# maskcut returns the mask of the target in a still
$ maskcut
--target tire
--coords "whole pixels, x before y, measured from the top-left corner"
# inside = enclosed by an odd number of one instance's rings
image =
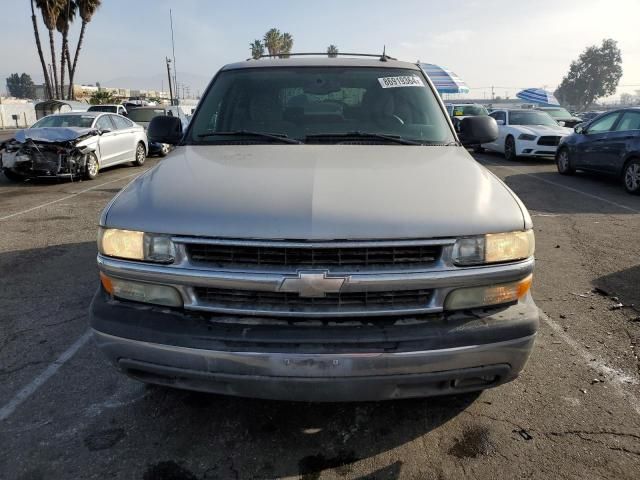
[[[505,146],[504,153],[506,161],[515,161],[517,160],[515,139],[511,136],[508,136],[505,141]]]
[[[87,180],[92,180],[96,178],[98,174],[99,168],[99,163],[97,157],[94,152],[87,155],[84,177]]]
[[[21,175],[16,173],[8,169],[3,169],[2,171],[7,179],[12,182],[23,182],[26,178]]]
[[[556,164],[558,172],[562,175],[571,175],[575,174],[575,168],[571,165],[570,156],[569,152],[567,148],[563,148],[556,153]]]
[[[476,145],[475,147],[474,145],[473,151],[476,153],[484,153],[485,151],[485,149],[480,145]]]
[[[161,144],[161,148],[158,154],[161,157],[166,157],[170,151],[170,145],[166,144]]]
[[[146,150],[144,144],[141,142],[139,142],[136,147],[134,163],[135,166],[140,166],[144,165],[146,158]]]
[[[636,195],[640,195],[640,159],[632,159],[625,165],[623,173],[623,183],[625,188],[628,193]]]

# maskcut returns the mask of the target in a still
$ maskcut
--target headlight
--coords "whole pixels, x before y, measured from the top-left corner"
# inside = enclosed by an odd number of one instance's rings
[[[535,246],[535,238],[532,230],[505,233],[489,234],[482,236],[462,238],[458,239],[453,249],[453,261],[456,265],[463,266],[478,265],[513,261],[525,259],[530,257],[534,254]]]
[[[136,231],[106,228],[100,228],[98,236],[98,249],[101,254],[108,256],[126,259],[145,261],[160,263],[172,263],[175,258],[175,247],[169,236],[165,235],[153,234]]]
[[[182,298],[179,293],[174,287],[163,285],[159,285],[108,277],[104,274],[100,272],[100,278],[104,289],[111,295],[117,298],[134,301],[166,306],[179,307],[183,306]]]
[[[529,276],[519,281],[492,285],[458,289],[451,292],[447,297],[445,301],[445,310],[456,310],[478,308],[509,303],[515,302],[524,296],[529,291],[532,281],[532,275]]]
[[[522,134],[517,138],[520,140],[532,141],[536,139],[537,137],[536,135],[528,134]]]

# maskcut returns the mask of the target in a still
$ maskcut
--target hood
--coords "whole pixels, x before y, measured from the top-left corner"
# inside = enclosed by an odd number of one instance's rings
[[[101,224],[111,227],[161,233],[227,238],[282,239],[295,240],[434,238],[508,231],[522,229],[528,217],[511,191],[491,173],[479,164],[461,147],[325,145],[250,145],[246,146],[181,146],[171,155],[127,186],[103,213]]]
[[[515,125],[513,126],[523,133],[527,133],[532,134],[537,136],[554,135],[567,135],[573,133],[573,130],[569,128],[563,127],[559,125],[552,126],[542,125]]]
[[[48,142],[52,143],[57,142],[63,142],[72,141],[85,136],[97,134],[96,130],[91,128],[71,127],[43,127],[41,128],[31,128],[18,131],[15,136],[15,140],[20,143],[24,143],[28,140],[40,142]]]

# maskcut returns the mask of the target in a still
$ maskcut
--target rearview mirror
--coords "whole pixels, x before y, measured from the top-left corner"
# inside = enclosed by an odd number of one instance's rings
[[[474,116],[465,118],[460,122],[459,133],[459,138],[463,145],[467,146],[493,142],[498,138],[498,124],[494,118],[487,116]]]
[[[149,124],[147,131],[148,140],[155,143],[162,143],[172,145],[177,145],[180,141],[183,135],[182,122],[178,117],[165,115],[161,115],[153,118]]]

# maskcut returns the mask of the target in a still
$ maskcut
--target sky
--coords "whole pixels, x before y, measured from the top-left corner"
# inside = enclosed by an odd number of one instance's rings
[[[638,32],[640,0],[459,0],[455,1],[409,0],[325,0],[318,2],[291,0],[250,1],[239,0],[104,0],[101,7],[88,27],[76,74],[77,83],[94,84],[99,81],[103,86],[154,89],[166,88],[164,58],[172,54],[169,12],[172,8],[178,81],[187,84],[193,93],[201,90],[220,67],[249,57],[249,43],[275,27],[294,36],[294,52],[325,51],[328,44],[336,44],[342,52],[379,53],[385,45],[387,54],[403,60],[434,63],[447,67],[463,78],[470,88],[472,97],[490,96],[492,84],[496,95],[512,97],[519,89],[533,87],[556,88],[572,62],[588,45],[599,44],[605,37],[617,40],[622,53],[624,73],[618,93],[640,91],[640,36]],[[28,0],[0,0],[0,80],[14,72],[29,72],[37,83],[43,80],[34,40]],[[76,21],[71,32],[73,50],[81,22]],[[44,25],[40,22],[40,34],[48,53],[48,39]],[[6,90],[2,81],[0,92]]]

